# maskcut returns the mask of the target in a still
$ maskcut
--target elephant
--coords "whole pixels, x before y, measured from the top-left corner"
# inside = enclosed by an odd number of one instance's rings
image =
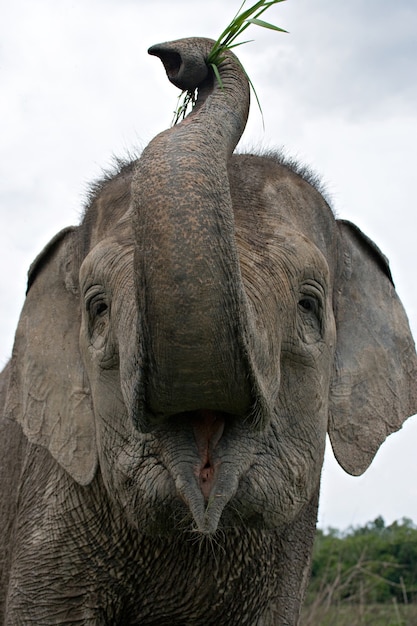
[[[154,46],[148,52],[161,60],[171,83],[183,90],[199,90],[194,109],[179,123],[153,138],[136,160],[122,162],[92,188],[80,225],[61,230],[30,265],[26,298],[18,324],[11,358],[1,376],[1,612],[5,626],[68,624],[142,626],[297,625],[308,578],[316,524],[321,471],[327,431],[339,464],[351,475],[364,473],[384,439],[417,411],[417,356],[406,315],[395,290],[387,260],[377,246],[352,223],[337,219],[313,175],[276,153],[235,153],[247,121],[250,93],[247,76],[233,52],[225,51],[218,68],[220,79],[207,62],[214,41],[191,37]]]

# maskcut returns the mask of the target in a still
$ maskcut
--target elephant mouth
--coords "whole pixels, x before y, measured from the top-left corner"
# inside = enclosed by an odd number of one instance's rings
[[[217,475],[221,462],[219,459],[215,460],[214,456],[215,450],[224,432],[227,415],[220,412],[202,409],[192,413],[191,418],[191,424],[201,463],[196,469],[196,477],[205,501],[208,502],[211,493],[216,480]]]
[[[176,463],[174,468],[170,463],[178,497],[187,505],[200,533],[209,534],[215,531],[224,509],[237,490],[240,471],[234,462],[236,451],[231,449],[236,442],[233,434],[238,417],[225,412],[208,409],[199,409],[193,411],[176,414],[170,418],[171,426],[179,435],[180,446],[184,445],[182,462]],[[184,440],[181,434],[190,433]]]

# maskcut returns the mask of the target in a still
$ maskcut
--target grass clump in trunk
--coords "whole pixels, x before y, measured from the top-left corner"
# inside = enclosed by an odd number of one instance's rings
[[[279,27],[259,19],[260,17],[268,8],[286,0],[259,0],[249,8],[242,11],[247,0],[244,0],[234,18],[215,42],[207,60],[207,64],[212,70],[220,87],[223,89],[219,68],[224,59],[224,52],[249,42],[248,41],[236,42],[236,39],[252,24],[258,26],[280,32],[288,32]],[[174,115],[173,125],[184,119],[190,106],[193,107],[196,101],[196,90],[183,91],[179,98],[179,103]],[[262,112],[258,97],[250,79],[243,67],[242,68],[247,77],[254,94],[259,107]]]

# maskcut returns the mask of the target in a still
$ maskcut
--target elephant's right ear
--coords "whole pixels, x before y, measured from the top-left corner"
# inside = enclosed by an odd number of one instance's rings
[[[79,299],[73,279],[76,229],[69,228],[62,231],[49,243],[30,268],[27,295],[17,328],[11,363],[10,379],[6,399],[6,414],[21,424],[24,432],[30,442],[46,447],[63,468],[80,484],[86,485],[93,479],[97,464],[97,457],[94,419],[90,394],[79,351],[80,310]]]

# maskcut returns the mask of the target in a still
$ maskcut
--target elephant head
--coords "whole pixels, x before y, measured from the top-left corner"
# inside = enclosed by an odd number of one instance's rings
[[[98,188],[80,226],[61,232],[31,266],[28,293],[16,336],[8,394],[8,412],[19,422],[30,441],[46,447],[78,484],[87,485],[100,472],[111,499],[144,534],[193,526],[201,533],[213,533],[220,527],[278,528],[291,522],[317,494],[327,428],[339,463],[351,474],[364,472],[384,438],[417,410],[416,355],[407,320],[392,283],[387,263],[380,251],[354,225],[336,220],[316,187],[275,156],[232,155],[245,126],[249,107],[249,90],[246,76],[233,53],[226,52],[220,66],[221,87],[206,63],[213,41],[189,38],[149,49],[162,60],[170,80],[181,89],[199,89],[196,107],[181,123],[155,137],[135,163],[127,165]]]

